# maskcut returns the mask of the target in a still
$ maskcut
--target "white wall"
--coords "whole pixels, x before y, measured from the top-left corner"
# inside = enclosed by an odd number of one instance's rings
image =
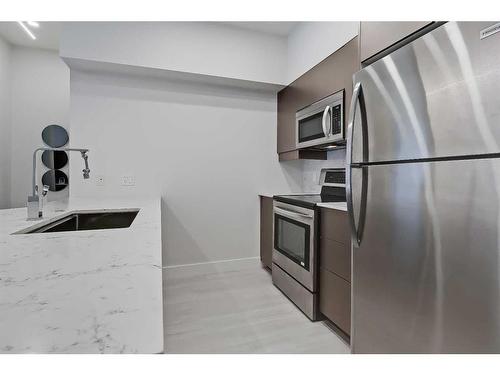
[[[11,207],[21,207],[26,205],[26,200],[31,188],[32,153],[36,147],[43,146],[41,135],[43,128],[50,124],[59,124],[68,129],[69,119],[69,70],[55,51],[21,47],[14,46],[11,52],[11,83],[12,105],[10,149],[11,157]],[[49,193],[49,199],[59,199],[68,195],[68,189],[60,192]],[[48,170],[40,162],[38,167],[39,175]]]
[[[345,44],[354,37],[358,35],[359,27],[359,22],[336,22],[303,22],[294,27],[288,37],[287,54],[287,67],[286,65],[287,84],[292,82]]]
[[[0,36],[0,209],[10,207],[10,150],[11,108],[10,81],[11,65],[10,61],[11,47]]]
[[[90,148],[91,180],[81,179],[81,160],[74,158],[71,163],[71,195],[97,198],[138,197],[162,197],[164,247],[166,264],[173,265],[240,258],[258,255],[258,193],[319,192],[318,180],[320,168],[344,166],[345,151],[330,152],[328,161],[298,161],[278,163],[276,151],[276,95],[242,88],[217,86],[203,81],[179,82],[158,74],[148,77],[148,69],[134,70],[136,66],[265,82],[289,83],[357,35],[359,23],[305,23],[296,27],[288,39],[209,23],[126,23],[72,24],[65,28],[61,40],[61,56],[79,60],[79,64],[71,65],[71,144]],[[98,65],[85,70],[86,60],[129,65],[131,69],[103,69]],[[121,177],[130,175],[136,178],[136,187],[121,186]],[[104,186],[97,186],[95,178],[104,177]]]
[[[71,196],[82,196],[100,199],[107,197],[163,197],[163,233],[167,265],[173,265],[257,256],[259,249],[259,207],[257,194],[261,191],[283,192],[302,191],[302,161],[279,164],[276,152],[276,95],[246,90],[225,88],[193,83],[181,83],[149,78],[71,71],[71,141],[90,148],[89,159],[92,179],[86,181],[81,178],[81,161],[74,157],[71,163]],[[122,175],[133,175],[136,179],[136,187],[119,186]],[[96,186],[95,179],[100,175],[104,176],[105,186]]]
[[[300,22],[288,36],[278,36],[217,23],[205,22],[71,22],[64,25],[61,37],[60,53],[62,57],[82,59],[116,63],[237,79],[285,85],[289,84],[353,38],[358,34],[359,22],[339,22]]]
[[[60,56],[66,57],[132,65],[153,68],[269,83],[284,84],[286,80],[287,41],[285,37],[272,35],[224,25],[220,23],[200,22],[71,22],[64,25],[60,41]]]

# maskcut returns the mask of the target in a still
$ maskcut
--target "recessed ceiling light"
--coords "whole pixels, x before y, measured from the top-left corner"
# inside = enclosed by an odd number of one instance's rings
[[[36,40],[36,37],[28,28],[22,21],[17,21],[18,23],[27,34],[34,40]]]
[[[39,27],[39,23],[35,21],[27,21],[27,24],[32,27],[37,28]]]

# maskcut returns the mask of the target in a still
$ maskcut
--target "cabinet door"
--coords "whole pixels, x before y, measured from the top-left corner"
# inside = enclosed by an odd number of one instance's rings
[[[290,86],[278,92],[278,107],[277,130],[277,150],[279,154],[296,150],[296,131],[295,114],[298,101],[295,94],[297,90],[296,90]]]
[[[424,21],[420,22],[360,22],[360,50],[361,62],[375,55],[394,44],[426,26],[432,22],[429,21]]]
[[[273,236],[273,198],[261,196],[260,199],[260,256],[262,264],[270,269],[272,265]]]

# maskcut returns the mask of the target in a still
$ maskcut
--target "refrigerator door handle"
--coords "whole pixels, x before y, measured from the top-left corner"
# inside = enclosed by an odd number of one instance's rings
[[[349,115],[349,121],[347,131],[346,170],[346,199],[351,231],[352,244],[358,248],[361,242],[366,208],[367,182],[368,172],[367,167],[352,163],[353,138],[354,130],[354,123],[357,110],[359,104],[361,120],[362,148],[362,159],[364,162],[367,158],[367,138],[364,102],[362,94],[362,87],[360,81],[354,86]],[[362,168],[361,195],[359,223],[359,227],[357,227],[354,212],[352,188],[352,168]]]

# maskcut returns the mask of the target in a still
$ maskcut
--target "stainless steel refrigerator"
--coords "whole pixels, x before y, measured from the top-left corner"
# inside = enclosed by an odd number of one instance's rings
[[[353,353],[500,353],[500,33],[495,33],[494,23],[448,22],[356,73],[348,130],[347,157],[347,197],[353,237],[352,270],[352,319],[351,344]]]

